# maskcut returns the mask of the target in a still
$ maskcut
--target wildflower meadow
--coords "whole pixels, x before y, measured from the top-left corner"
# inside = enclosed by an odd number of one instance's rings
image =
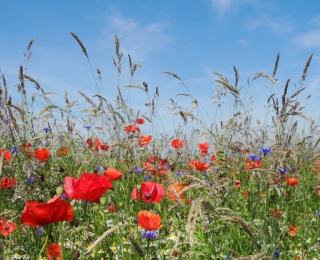
[[[245,87],[239,85],[239,71],[234,67],[234,79],[229,79],[217,72],[213,72],[215,88],[212,108],[203,107],[177,73],[165,70],[164,74],[183,86],[185,93],[180,94],[188,101],[181,106],[172,99],[164,118],[159,111],[161,92],[157,87],[152,94],[147,83],[135,78],[135,71],[143,69],[141,64],[133,62],[130,55],[121,51],[120,38],[115,34],[115,54],[112,60],[117,78],[125,78],[130,84],[113,86],[119,94],[111,100],[102,94],[101,70],[94,68],[85,46],[76,34],[71,33],[80,54],[88,60],[88,73],[92,75],[96,95],[89,95],[78,90],[79,100],[72,99],[72,93],[60,93],[63,105],[53,103],[49,89],[43,89],[40,82],[28,74],[27,63],[31,59],[34,40],[30,41],[25,52],[26,64],[20,65],[16,88],[6,85],[5,75],[1,74],[0,97],[0,259],[224,259],[320,259],[320,174],[319,131],[315,120],[308,116],[299,101],[300,92],[308,92],[306,85],[308,69],[312,64],[312,54],[301,69],[301,79],[293,85],[288,79],[281,96],[272,92],[272,86],[277,85],[276,76],[280,54],[275,58],[274,71],[269,75],[258,71]],[[261,79],[267,80],[271,90],[264,103],[265,113],[255,123],[252,119],[251,99],[245,96],[252,83],[258,84]],[[224,98],[230,102],[231,114],[223,121],[207,121],[203,115],[207,113],[214,114],[220,109],[224,109]],[[170,134],[162,132],[163,125],[171,124],[170,116],[177,118],[174,131]],[[146,98],[139,108],[129,106],[135,96]],[[20,102],[12,102],[12,95],[21,97]],[[86,108],[76,113],[81,102]],[[123,63],[128,64],[129,71],[124,71]]]

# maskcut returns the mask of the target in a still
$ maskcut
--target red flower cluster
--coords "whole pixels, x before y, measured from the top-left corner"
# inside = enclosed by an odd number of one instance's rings
[[[36,150],[35,149],[34,154],[36,159],[42,162],[46,162],[47,160],[50,156],[50,151],[48,149],[44,148],[40,148]]]
[[[113,168],[109,167],[104,173],[104,176],[111,180],[111,181],[115,181],[119,179],[121,177],[122,173],[122,172]]]
[[[202,143],[198,144],[198,146],[201,152],[200,155],[201,157],[205,157],[208,152],[209,146],[209,144],[205,142],[206,143]]]
[[[124,128],[125,133],[126,132],[130,132],[135,133],[136,132],[140,133],[140,129],[136,126],[132,124],[130,125],[129,125],[125,127]]]
[[[6,220],[5,218],[1,218],[0,216],[0,233],[4,236],[8,236],[14,231],[17,229],[17,225],[14,222]]]
[[[112,185],[111,181],[107,178],[103,176],[96,174],[83,173],[79,179],[71,177],[65,177],[64,182],[64,190],[67,197],[72,199],[81,200],[85,200],[90,202],[94,202],[98,204],[100,203],[100,197],[108,190],[112,189]]]
[[[258,160],[254,161],[250,161],[246,163],[246,167],[248,170],[252,170],[256,168],[262,168],[262,163]]]
[[[131,194],[133,200],[142,200],[147,203],[160,202],[163,197],[165,193],[165,189],[164,188],[161,184],[154,182],[143,182],[141,185],[141,189],[135,188],[133,190]]]
[[[88,138],[86,141],[87,144],[89,148],[93,148],[96,150],[94,151],[102,150],[106,151],[111,147],[106,144],[103,144],[100,140],[96,138],[92,139],[93,138]]]
[[[37,227],[42,225],[46,225],[58,222],[65,221],[73,221],[73,209],[71,205],[66,201],[61,199],[61,196],[55,196],[47,202],[28,201],[25,206],[21,218],[21,223],[28,226]]]
[[[152,139],[152,136],[140,136],[139,141],[140,148],[141,147],[147,146],[151,141]]]
[[[52,244],[47,247],[46,248],[46,255],[47,259],[54,260],[52,259],[58,260],[62,260],[61,255],[61,246],[58,244]]]
[[[287,185],[290,186],[295,186],[299,183],[298,179],[294,178],[287,178],[286,181]]]
[[[4,189],[11,188],[16,185],[16,181],[15,179],[11,179],[10,181],[9,177],[4,177],[4,178],[0,180],[0,189]]]
[[[144,119],[142,118],[137,118],[136,123],[140,125],[144,124]]]
[[[195,161],[191,161],[187,164],[190,166],[195,169],[200,171],[204,171],[208,170],[210,166],[209,164],[205,164],[205,162],[198,160],[193,160]]]
[[[182,140],[178,139],[174,139],[173,141],[172,139],[171,146],[172,146],[176,149],[183,148],[184,146],[184,142]]]
[[[11,151],[0,149],[0,157],[4,156],[4,159],[8,162],[10,162],[12,157],[11,153],[9,152]]]

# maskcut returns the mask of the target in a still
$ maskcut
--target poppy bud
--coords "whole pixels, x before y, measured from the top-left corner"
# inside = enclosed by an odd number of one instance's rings
[[[106,198],[105,197],[101,197],[100,199],[100,203],[101,205],[105,205],[106,203]]]
[[[96,205],[93,207],[94,211],[98,211],[100,208],[100,206],[98,205]]]
[[[124,207],[123,206],[123,202],[119,202],[118,204],[118,208]]]
[[[63,194],[64,190],[62,187],[57,187],[56,190],[56,194],[59,195]]]
[[[141,189],[141,185],[139,183],[137,186],[138,191],[139,190]]]

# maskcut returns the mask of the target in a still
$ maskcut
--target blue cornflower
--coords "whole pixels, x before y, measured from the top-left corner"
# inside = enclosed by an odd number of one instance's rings
[[[44,229],[41,225],[38,229],[38,235],[40,236],[44,234]]]
[[[157,236],[157,232],[154,230],[143,230],[141,234],[142,239],[143,238],[150,239],[155,239]]]
[[[182,164],[186,161],[183,160],[179,160],[179,163]]]
[[[103,166],[99,165],[96,167],[97,172],[98,171],[104,171],[105,170]]]
[[[10,123],[11,121],[12,120],[4,119],[3,122],[6,123]]]
[[[66,198],[67,200],[67,197],[65,193],[64,192],[61,196],[61,199],[65,200]]]
[[[266,155],[271,153],[271,149],[269,148],[262,148],[261,147],[260,152],[262,152],[265,157]]]
[[[44,127],[42,130],[46,132],[46,133],[50,131],[51,129],[47,127]]]
[[[316,212],[316,216],[319,217],[320,217],[320,212]]]
[[[92,127],[91,125],[88,125],[83,127],[85,128],[89,131]]]
[[[134,166],[133,172],[134,171],[136,173],[140,173],[138,174],[142,173],[143,169],[138,167],[139,166]]]
[[[27,185],[30,184],[34,182],[35,182],[36,179],[33,177],[31,177],[27,179],[23,182]]]
[[[145,175],[144,178],[146,180],[151,180],[152,178],[152,176],[150,175]]]
[[[134,223],[138,224],[136,223],[138,223],[138,219],[136,218],[134,218]]]
[[[216,172],[218,173],[221,169],[220,168],[216,168]]]
[[[250,154],[248,155],[248,159],[249,159],[253,161],[259,161],[260,159],[260,157],[256,154]]]
[[[285,168],[286,169],[278,167],[277,170],[281,175],[283,175],[287,173],[289,171],[287,170],[289,169]]]
[[[210,185],[211,186],[212,186],[212,182],[209,181],[205,179],[202,180],[202,181]]]
[[[181,177],[185,175],[185,173],[183,172],[176,172],[176,175],[179,177]]]
[[[10,149],[11,154],[13,154],[17,152],[18,152],[19,148],[18,147],[14,147]]]
[[[308,159],[312,158],[312,156],[310,155],[308,155],[303,158]]]

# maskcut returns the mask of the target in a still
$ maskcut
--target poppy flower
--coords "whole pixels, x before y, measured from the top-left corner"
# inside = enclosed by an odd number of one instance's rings
[[[140,125],[144,124],[144,119],[142,118],[137,118],[136,123]]]
[[[288,232],[289,236],[293,236],[292,237],[296,236],[297,231],[300,229],[299,226],[289,226],[289,228]]]
[[[52,244],[47,247],[46,248],[46,255],[47,259],[51,259],[49,260],[56,259],[62,259],[61,256],[61,246],[58,244]]]
[[[210,165],[209,164],[205,164],[203,161],[197,160],[193,160],[195,161],[190,161],[188,164],[188,165],[197,170],[201,171],[205,171],[209,169]]]
[[[141,184],[141,188],[139,193],[139,189],[135,188],[132,192],[132,198],[134,199],[138,199],[142,200],[147,203],[160,202],[163,197],[165,193],[165,189],[164,188],[161,184],[154,182],[144,182]]]
[[[251,161],[246,164],[246,168],[249,170],[252,170],[256,168],[262,168],[262,163],[258,160],[254,161]]]
[[[4,156],[4,157],[7,162],[10,162],[12,157],[12,156],[10,152],[11,151],[0,149],[0,157]]]
[[[59,157],[63,157],[68,155],[69,153],[69,148],[65,147],[62,147],[56,151],[56,155]]]
[[[115,206],[111,205],[109,207],[108,205],[108,210],[114,212],[116,212],[116,210]]]
[[[162,220],[160,216],[156,214],[150,212],[146,210],[143,210],[138,213],[138,224],[143,228],[147,230],[154,230],[158,229],[162,227],[162,225],[160,224]]]
[[[274,210],[275,209],[271,208],[270,213],[271,216],[274,217],[281,217],[283,213],[283,212],[278,209]]]
[[[166,165],[159,166],[158,168],[153,164],[147,162],[143,162],[142,164],[143,170],[147,171],[152,172],[153,177],[154,176],[158,175],[159,176],[163,176],[167,175],[168,169],[164,166]]]
[[[148,145],[152,139],[152,136],[140,136],[139,141],[140,148],[141,147],[143,147]]]
[[[81,200],[85,200],[90,202],[94,202],[98,204],[100,203],[100,197],[108,190],[112,189],[112,185],[111,181],[107,178],[103,176],[97,174],[83,173],[79,179],[71,177],[65,177],[64,182],[64,190],[67,197],[72,199]]]
[[[182,140],[178,139],[174,139],[173,141],[172,139],[171,146],[172,146],[176,149],[183,148],[184,146],[184,142]]]
[[[31,158],[33,154],[32,153],[30,150],[31,146],[31,143],[27,143],[29,144],[21,144],[20,149],[25,156],[29,158]]]
[[[236,180],[235,183],[236,187],[239,188],[241,187],[241,183],[240,180]]]
[[[200,155],[201,157],[205,157],[207,155],[209,147],[209,144],[207,143],[201,143],[199,144],[198,145],[198,146],[201,152]]]
[[[56,196],[51,199],[47,202],[28,201],[25,206],[21,218],[21,223],[28,226],[36,227],[50,224],[63,221],[73,221],[73,209],[71,205],[66,201],[61,199],[61,194],[60,196]]]
[[[170,200],[175,201],[176,201],[179,196],[180,201],[181,200],[185,200],[183,198],[184,194],[180,192],[189,185],[187,184],[182,184],[178,182],[176,182],[172,185],[169,185],[168,188],[168,194],[167,194]]]
[[[50,151],[48,149],[44,148],[40,148],[36,150],[35,149],[34,154],[36,159],[42,162],[46,162],[47,160],[50,156]]]
[[[4,178],[0,180],[0,189],[4,189],[11,188],[16,185],[16,181],[15,179],[11,179],[10,181],[9,177],[4,177]]]
[[[249,191],[244,191],[243,195],[245,199],[246,198],[249,198]]]
[[[111,180],[111,181],[115,181],[119,179],[121,177],[122,173],[122,172],[113,168],[109,167],[104,173],[104,176]]]
[[[124,126],[124,131],[127,132],[135,133],[136,132],[140,133],[140,129],[136,126],[132,124],[130,125],[129,125],[125,127]]]
[[[295,186],[299,183],[298,180],[299,179],[293,178],[287,178],[286,181],[287,185],[290,186]]]
[[[4,236],[8,236],[14,231],[17,229],[17,225],[13,222],[12,221],[8,221],[4,218],[0,218],[0,233]]]

